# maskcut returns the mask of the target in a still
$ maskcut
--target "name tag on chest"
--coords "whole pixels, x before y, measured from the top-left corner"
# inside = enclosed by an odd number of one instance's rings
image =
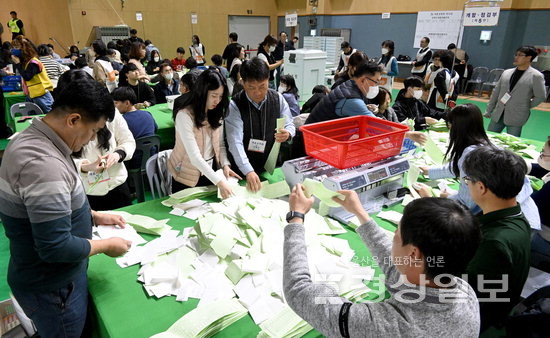
[[[509,100],[511,97],[511,96],[508,92],[506,93],[501,97],[500,101],[502,104],[506,104]]]
[[[250,139],[248,147],[248,151],[251,151],[260,153],[264,153],[266,147],[267,141],[263,140],[255,139]]]
[[[87,176],[89,185],[91,185],[107,181],[110,179],[109,175],[107,171],[107,170],[102,171],[104,172],[98,173],[92,171],[88,172],[88,174]]]

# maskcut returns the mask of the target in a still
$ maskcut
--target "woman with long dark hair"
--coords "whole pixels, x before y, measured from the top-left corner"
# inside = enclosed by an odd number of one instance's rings
[[[277,89],[275,83],[274,71],[280,66],[284,63],[284,59],[278,60],[280,61],[275,61],[274,57],[271,55],[274,51],[276,47],[277,43],[277,39],[270,35],[267,35],[261,43],[259,44],[257,57],[263,61],[268,65],[270,73],[269,82],[269,88],[275,90]]]
[[[24,36],[20,35],[12,42],[11,59],[14,64],[14,67],[21,75],[23,79],[23,89],[28,101],[35,103],[46,113],[51,110],[53,103],[53,98],[51,94],[53,90],[53,85],[43,64],[38,59],[38,55],[35,46],[28,40]]]
[[[191,55],[194,59],[197,62],[198,66],[203,66],[205,63],[205,49],[204,45],[200,42],[200,39],[198,35],[193,35],[192,38],[192,44],[189,48]]]
[[[381,51],[382,55],[378,63],[382,68],[382,74],[380,87],[384,87],[391,92],[393,85],[393,81],[394,77],[398,75],[398,65],[396,57],[395,58],[394,53],[395,49],[393,40],[384,40],[381,45]]]
[[[282,95],[287,102],[289,106],[291,113],[293,117],[300,115],[300,107],[298,102],[299,96],[295,81],[293,75],[283,75],[280,79],[280,84],[278,90]]]
[[[168,162],[168,168],[173,177],[172,186],[172,191],[178,191],[186,188],[213,184],[217,185],[223,198],[231,197],[232,193],[227,181],[230,176],[240,178],[236,173],[231,170],[224,142],[223,121],[227,113],[229,102],[228,89],[224,78],[218,70],[211,68],[201,73],[196,82],[191,94],[182,105],[184,108],[177,112],[175,119],[176,137],[175,145]],[[216,174],[216,169],[223,169],[223,175]]]
[[[459,178],[459,187],[458,194],[452,195],[442,192],[441,196],[456,199],[471,210],[475,214],[481,211],[470,196],[468,187],[464,179],[468,174],[464,172],[463,164],[469,153],[479,147],[495,147],[490,141],[484,128],[482,114],[479,108],[473,104],[464,104],[455,107],[447,116],[447,124],[450,130],[449,137],[449,145],[445,155],[448,163],[438,167],[421,167],[422,172],[432,180],[448,178]],[[530,224],[534,228],[540,229],[540,220],[536,205],[530,196],[533,190],[530,185],[530,181],[526,177],[523,188],[517,196],[517,201],[521,206],[522,210]],[[430,194],[424,185],[418,193],[424,197],[429,197]]]

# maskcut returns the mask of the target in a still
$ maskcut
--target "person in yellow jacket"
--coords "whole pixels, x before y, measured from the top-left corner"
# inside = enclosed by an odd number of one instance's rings
[[[227,181],[229,177],[241,178],[231,170],[225,146],[223,120],[226,114],[229,103],[229,95],[225,79],[217,69],[208,69],[201,73],[197,80],[194,89],[182,105],[183,108],[174,114],[175,119],[176,139],[175,145],[168,162],[168,168],[172,176],[172,191],[175,192],[186,188],[213,184],[217,185],[222,198],[229,198],[232,194],[232,190]],[[223,174],[215,171],[223,168]]]
[[[12,33],[12,40],[16,38],[16,37],[20,35],[24,35],[24,26],[22,20],[21,20],[17,18],[17,14],[15,11],[11,11],[10,14],[12,19],[6,24]]]
[[[54,102],[51,92],[53,89],[53,85],[49,77],[43,64],[38,60],[36,51],[32,44],[23,36],[19,36],[12,42],[13,48],[11,51],[11,57],[16,69],[23,79],[23,87],[27,100],[36,104],[46,113],[50,111]]]

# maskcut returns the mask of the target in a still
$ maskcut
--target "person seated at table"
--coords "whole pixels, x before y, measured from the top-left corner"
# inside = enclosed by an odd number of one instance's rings
[[[278,92],[282,94],[289,106],[289,108],[293,117],[300,115],[300,109],[298,101],[299,97],[298,89],[295,82],[293,75],[282,75],[280,78],[280,84],[278,88]]]
[[[131,48],[128,54],[129,61],[127,62],[136,65],[139,73],[139,81],[143,81],[148,82],[150,79],[146,71],[144,66],[140,61],[145,58],[146,52],[145,45],[141,42],[135,42],[131,44]]]
[[[534,192],[531,196],[538,208],[541,222],[541,231],[536,232],[532,237],[531,246],[531,265],[545,271],[550,273],[550,185],[550,136],[545,143],[536,163],[530,164],[529,174],[543,180],[544,184],[540,190]]]
[[[51,94],[53,90],[53,84],[49,78],[45,67],[37,58],[37,53],[33,44],[21,35],[12,41],[13,48],[11,51],[11,58],[15,68],[23,78],[23,89],[28,101],[35,103],[46,113],[51,110],[54,100]]]
[[[158,50],[155,49],[151,51],[151,57],[150,61],[148,61],[146,68],[146,70],[147,74],[152,75],[159,74],[161,71],[160,66],[165,61],[161,59],[160,54]]]
[[[180,96],[174,100],[173,113],[173,119],[175,120],[177,113],[184,107],[184,103],[188,100],[188,98],[191,94],[191,89],[194,88],[196,80],[199,76],[194,73],[190,73],[188,72],[182,76],[180,83],[179,90]]]
[[[85,57],[79,57],[74,61],[75,69],[79,69],[83,71],[89,75],[93,78],[94,77],[93,70],[93,69],[89,67]]]
[[[312,94],[313,94],[304,104],[301,108],[301,114],[309,114],[313,109],[324,97],[330,93],[330,89],[323,85],[316,85],[312,90]]]
[[[139,110],[135,108],[137,101],[136,95],[132,89],[128,87],[118,87],[112,93],[115,106],[122,115],[126,122],[130,131],[135,139],[155,135],[158,127],[152,115],[149,111]]]
[[[314,283],[310,275],[303,217],[310,209],[314,200],[305,196],[302,185],[298,184],[293,189],[289,200],[290,211],[287,215],[288,225],[284,228],[283,267],[283,287],[285,299],[293,311],[324,336],[331,337],[433,337],[438,336],[459,337],[479,337],[479,308],[475,293],[465,280],[458,277],[465,269],[468,262],[476,251],[480,238],[479,228],[473,216],[457,202],[441,198],[426,198],[414,200],[406,206],[392,241],[363,208],[362,203],[355,191],[339,191],[344,198],[333,198],[347,211],[356,215],[362,225],[356,230],[384,274],[378,284],[384,283],[391,297],[381,301],[354,303],[338,294],[342,291],[334,289],[329,283]],[[436,258],[443,263],[434,264]]]
[[[393,107],[398,118],[399,122],[401,122],[407,119],[413,119],[415,123],[414,128],[417,130],[421,130],[426,128],[430,125],[435,124],[440,119],[445,118],[446,112],[433,109],[421,100],[423,93],[423,88],[424,84],[421,78],[415,76],[411,76],[404,80],[404,88],[399,91]]]
[[[527,166],[522,158],[508,150],[489,147],[478,147],[465,158],[463,165],[465,175],[463,179],[473,200],[483,210],[478,216],[483,239],[477,251],[467,267],[468,281],[476,293],[480,302],[481,333],[491,326],[501,326],[511,310],[520,300],[520,296],[529,271],[531,233],[529,224],[515,198],[523,187]]]
[[[475,104],[462,104],[454,108],[448,115],[446,120],[449,128],[449,145],[444,157],[450,162],[443,165],[433,167],[421,166],[422,173],[429,176],[431,180],[450,178],[460,178],[458,193],[451,195],[444,191],[441,193],[441,197],[448,197],[457,200],[467,207],[475,214],[479,213],[481,209],[475,202],[470,195],[466,184],[462,178],[467,175],[463,167],[464,161],[471,152],[479,147],[489,147],[492,149],[497,149],[490,141],[485,131],[483,123],[483,118],[480,110]],[[540,229],[540,220],[537,208],[533,200],[530,196],[533,191],[528,178],[524,176],[524,183],[522,188],[516,198],[531,227],[538,230]],[[428,187],[424,184],[420,184],[419,194],[423,197],[430,197],[431,193]]]
[[[254,192],[260,190],[261,184],[258,174],[263,172],[266,161],[275,142],[283,143],[291,139],[295,134],[295,129],[287,102],[280,93],[269,88],[270,71],[268,65],[262,60],[256,57],[243,62],[240,69],[244,90],[233,97],[229,107],[229,114],[225,120],[227,141],[233,168],[238,169],[242,176],[246,176],[247,189]],[[277,121],[280,117],[285,119],[283,129],[277,129]]]
[[[184,107],[175,115],[176,143],[168,161],[168,168],[172,176],[172,190],[175,192],[189,187],[202,186],[214,184],[218,186],[222,198],[229,198],[233,193],[227,181],[229,177],[241,178],[231,170],[225,147],[223,131],[223,122],[229,102],[228,95],[228,90],[223,77],[220,72],[214,69],[208,69],[199,76],[194,89],[183,105]],[[216,174],[216,169],[223,169],[223,175]]]
[[[201,74],[203,70],[203,69],[198,68],[199,65],[193,57],[188,57],[185,64],[185,68],[189,70],[187,71],[194,74],[197,76]]]
[[[141,109],[149,107],[157,103],[156,101],[153,89],[146,83],[140,80],[140,74],[138,69],[136,65],[132,63],[127,63],[123,68],[120,73],[119,82],[119,87],[123,86],[127,86],[134,90],[137,100],[136,109]]]
[[[173,59],[171,61],[171,65],[174,70],[178,72],[183,70],[183,66],[184,68],[186,64],[186,60],[184,57],[185,53],[185,49],[182,47],[178,47],[176,53],[177,51],[177,56]]]
[[[392,99],[391,93],[387,88],[383,87],[379,87],[379,94],[372,100],[372,104],[368,105],[369,109],[374,113],[376,117],[389,121],[394,122],[400,122],[394,109],[390,106]]]
[[[58,62],[54,60],[50,53],[48,46],[44,44],[42,44],[37,47],[38,57],[39,61],[43,64],[49,77],[52,82],[56,86],[58,78],[69,68],[64,66]]]
[[[166,96],[175,95],[179,94],[179,81],[174,78],[174,73],[169,63],[164,63],[160,65],[160,72],[162,79],[153,87],[156,99],[156,103],[166,103],[167,101]]]
[[[214,54],[211,58],[212,63],[219,69],[223,76],[226,80],[229,75],[228,69],[222,66],[223,62],[222,56],[218,54]]]
[[[231,71],[227,80],[228,89],[231,96],[232,97],[236,95],[241,91],[243,90],[242,79],[240,75],[240,69],[242,62],[237,64],[234,63]]]
[[[107,57],[109,60],[111,64],[111,65],[115,71],[120,72],[123,66],[123,63],[120,61],[118,61],[116,52],[118,52],[114,49],[109,48],[108,50],[107,48]]]
[[[76,54],[78,58],[79,54],[80,56],[80,51],[78,47],[75,45],[71,45],[69,49],[69,53],[65,56],[65,58],[69,58],[72,56],[70,55]]]

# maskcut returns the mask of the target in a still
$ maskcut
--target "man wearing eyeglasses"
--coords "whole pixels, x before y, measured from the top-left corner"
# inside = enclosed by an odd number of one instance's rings
[[[537,57],[538,53],[534,47],[530,46],[525,46],[517,49],[514,59],[515,68],[505,70],[502,75],[493,91],[484,116],[492,119],[488,127],[488,131],[501,132],[506,127],[507,133],[520,137],[523,125],[527,122],[530,115],[530,109],[535,107],[546,99],[546,92],[543,74],[531,66],[533,59]]]

